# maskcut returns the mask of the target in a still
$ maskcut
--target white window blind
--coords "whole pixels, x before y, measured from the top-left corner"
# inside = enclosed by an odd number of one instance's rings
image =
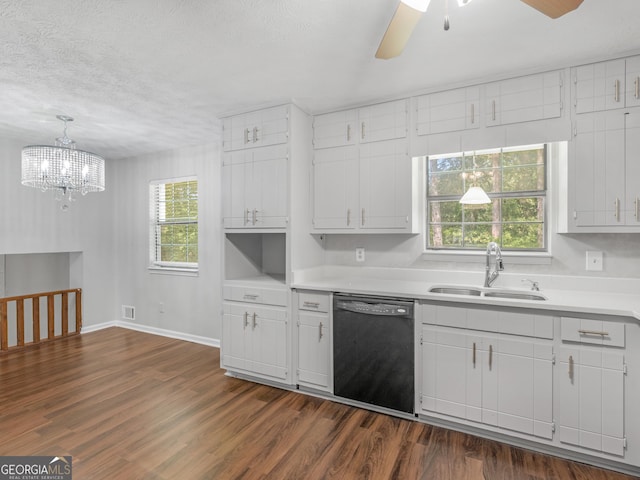
[[[196,269],[198,265],[198,183],[196,177],[187,177],[150,183],[150,214],[151,218],[150,233],[150,261],[152,267],[170,268]]]

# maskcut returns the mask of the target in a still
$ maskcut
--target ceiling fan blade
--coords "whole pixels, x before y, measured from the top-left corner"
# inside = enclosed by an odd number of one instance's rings
[[[422,15],[422,12],[406,5],[400,2],[394,15],[390,22],[377,51],[375,57],[381,59],[387,59],[395,57],[401,54],[412,32]]]
[[[584,0],[520,0],[546,15],[554,19],[559,17],[578,8],[583,1]]]

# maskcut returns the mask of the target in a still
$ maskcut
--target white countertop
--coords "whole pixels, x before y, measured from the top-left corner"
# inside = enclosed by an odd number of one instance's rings
[[[491,290],[514,290],[526,293],[539,293],[548,300],[526,300],[452,294],[429,293],[430,288],[436,286],[451,285],[481,288],[484,280],[484,272],[455,272],[431,270],[359,267],[324,266],[295,272],[291,288],[370,295],[377,295],[424,300],[444,301],[462,304],[477,304],[537,309],[560,312],[583,313],[629,317],[640,321],[640,279],[626,279],[599,277],[500,274]],[[539,282],[539,292],[534,292],[523,282],[524,278]]]

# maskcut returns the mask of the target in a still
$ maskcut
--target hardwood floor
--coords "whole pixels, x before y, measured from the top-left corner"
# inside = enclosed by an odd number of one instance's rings
[[[619,480],[636,478],[530,452],[468,435],[371,412],[304,395],[226,377],[219,367],[219,349],[118,328],[113,328],[65,339],[0,357],[0,455],[72,455],[74,479],[94,479],[358,479],[519,480],[560,479]]]

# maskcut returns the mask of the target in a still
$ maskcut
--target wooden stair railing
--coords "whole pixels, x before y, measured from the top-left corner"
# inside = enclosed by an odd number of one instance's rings
[[[79,334],[82,327],[82,289],[78,288],[10,297],[0,298],[0,354],[11,350],[39,344],[45,342]],[[31,301],[32,313],[31,317],[32,331],[32,341],[25,344],[25,301]],[[47,310],[46,314],[47,326],[47,336],[42,338],[40,330],[40,301],[42,297],[46,297]],[[56,336],[55,311],[55,298],[58,294],[61,298],[60,327],[61,334]],[[75,297],[75,328],[69,331],[69,302],[71,298]],[[17,340],[16,345],[9,345],[9,322],[15,320],[16,334]],[[15,318],[9,318],[9,313],[8,305],[15,302]]]

